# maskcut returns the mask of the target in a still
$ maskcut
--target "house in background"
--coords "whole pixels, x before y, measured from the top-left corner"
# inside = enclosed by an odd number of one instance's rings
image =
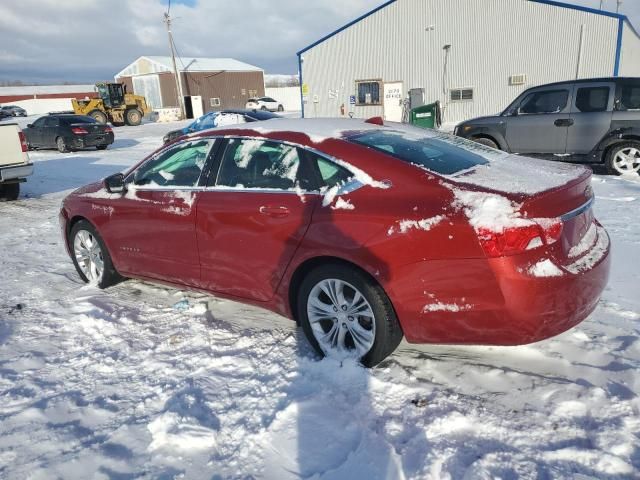
[[[252,97],[265,95],[264,72],[261,68],[229,58],[176,58],[185,104],[185,110],[188,118],[197,117],[206,112],[231,108],[244,108],[247,100]],[[153,109],[179,107],[177,90],[171,57],[167,56],[142,56],[115,75],[115,81],[126,84],[128,92],[144,95]]]

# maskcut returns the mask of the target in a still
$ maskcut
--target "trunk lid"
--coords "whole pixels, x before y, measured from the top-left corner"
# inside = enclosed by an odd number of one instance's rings
[[[592,208],[594,197],[591,181],[592,174],[590,169],[580,166],[534,159],[512,155],[502,155],[493,159],[487,164],[478,167],[469,172],[464,172],[452,178],[461,187],[469,186],[473,190],[481,190],[490,194],[503,196],[518,207],[517,217],[539,221],[543,225],[557,219],[561,220],[562,230],[560,237],[546,248],[548,252],[559,264],[566,265],[586,254],[596,241],[596,226]]]

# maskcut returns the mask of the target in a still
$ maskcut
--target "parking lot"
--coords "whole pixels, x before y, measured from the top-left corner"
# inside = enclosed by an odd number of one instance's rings
[[[61,153],[53,150],[30,153],[36,167],[18,201],[0,204],[3,280],[0,284],[0,468],[1,478],[181,478],[309,478],[506,478],[634,478],[640,467],[640,339],[637,253],[640,243],[637,209],[640,202],[640,177],[595,176],[596,216],[609,231],[614,249],[610,283],[593,315],[577,327],[553,339],[522,347],[463,347],[403,345],[376,370],[317,358],[294,323],[262,310],[201,294],[130,280],[104,291],[81,283],[63,246],[57,219],[61,200],[70,190],[128,167],[161,145],[163,134],[186,123],[157,124],[115,129],[116,141],[109,149]]]

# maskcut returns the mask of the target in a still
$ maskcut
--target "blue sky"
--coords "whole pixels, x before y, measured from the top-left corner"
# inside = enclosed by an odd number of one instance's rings
[[[0,81],[17,80],[45,83],[68,81],[85,82],[108,79],[140,55],[168,55],[166,31],[162,20],[168,0],[32,0],[4,1],[0,3],[0,29],[3,39],[0,45]],[[380,4],[385,0],[314,0],[310,3],[299,0],[172,0],[171,12],[174,19],[174,33],[179,52],[183,56],[232,57],[262,67],[269,73],[295,74],[298,68],[295,52]],[[640,0],[624,0],[622,10],[640,30]],[[573,0],[575,4],[598,8],[600,0]],[[604,9],[615,10],[616,0],[604,0]]]

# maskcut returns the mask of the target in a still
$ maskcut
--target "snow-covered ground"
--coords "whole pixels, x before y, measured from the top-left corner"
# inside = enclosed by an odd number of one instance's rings
[[[116,142],[109,150],[60,154],[54,151],[32,153],[37,171],[24,187],[21,200],[0,206],[0,479],[251,478],[394,479],[405,478],[460,479],[509,479],[640,478],[640,222],[640,180],[594,176],[597,216],[613,237],[613,266],[611,281],[596,312],[578,327],[551,340],[528,346],[496,348],[403,345],[376,370],[318,360],[292,322],[256,308],[201,295],[131,280],[103,292],[81,283],[62,245],[57,216],[61,199],[73,188],[124,168],[159,146],[163,134],[183,124],[150,124],[116,129]]]

